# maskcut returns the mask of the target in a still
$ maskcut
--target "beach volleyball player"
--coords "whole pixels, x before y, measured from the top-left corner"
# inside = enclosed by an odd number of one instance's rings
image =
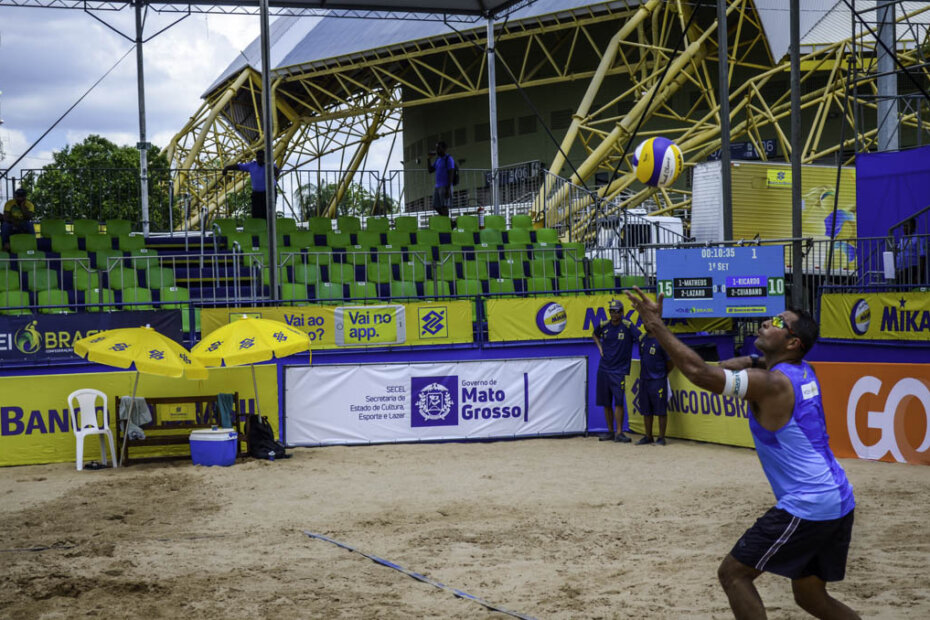
[[[656,303],[637,289],[627,294],[644,323],[686,377],[701,388],[727,396],[749,400],[751,414],[749,424],[758,455],[777,501],[737,542],[718,568],[718,576],[736,618],[765,618],[765,607],[752,581],[765,571],[790,578],[796,603],[807,612],[819,618],[859,618],[852,609],[827,594],[826,582],[843,580],[851,535],[855,502],[851,485],[829,447],[819,384],[811,366],[802,359],[818,339],[818,326],[808,312],[792,309],[781,313],[762,323],[755,345],[765,356],[729,359],[718,366],[709,365],[668,330],[661,317],[661,295]]]

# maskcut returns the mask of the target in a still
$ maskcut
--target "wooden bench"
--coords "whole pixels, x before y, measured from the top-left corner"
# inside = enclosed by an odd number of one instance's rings
[[[199,429],[209,429],[215,426],[221,426],[219,408],[217,404],[218,394],[192,396],[157,398],[144,397],[152,416],[152,421],[139,427],[147,434],[144,439],[129,438],[121,454],[121,466],[130,463],[131,448],[174,445],[189,445],[190,432]],[[239,436],[237,442],[237,456],[242,456],[241,444],[243,440],[238,412],[238,393],[233,393],[232,423]],[[123,421],[119,420],[116,426],[116,439],[118,450],[123,444],[121,425]],[[141,457],[136,459],[189,458],[189,452],[186,456],[166,455]],[[115,402],[119,403],[122,398],[116,397]]]

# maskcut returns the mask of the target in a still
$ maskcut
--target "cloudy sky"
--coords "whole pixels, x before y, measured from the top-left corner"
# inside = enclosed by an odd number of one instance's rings
[[[5,153],[0,169],[11,165],[46,129],[131,48],[133,44],[81,10],[0,7],[0,142]],[[191,15],[144,45],[145,92],[148,141],[163,148],[198,108],[202,94],[240,52],[260,33],[258,16]],[[135,53],[130,53],[16,168],[37,168],[50,162],[52,152],[96,132],[121,145],[136,145],[139,136]],[[134,12],[129,9],[94,13],[129,36],[134,36]],[[177,20],[179,15],[150,12],[144,30],[148,37]],[[389,143],[375,147],[368,163],[385,159]]]

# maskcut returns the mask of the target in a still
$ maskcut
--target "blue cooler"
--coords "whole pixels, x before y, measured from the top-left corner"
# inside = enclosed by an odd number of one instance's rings
[[[190,448],[193,465],[214,466],[229,466],[234,464],[236,458],[237,444],[237,432],[232,428],[215,428],[211,429],[195,430],[190,433]]]

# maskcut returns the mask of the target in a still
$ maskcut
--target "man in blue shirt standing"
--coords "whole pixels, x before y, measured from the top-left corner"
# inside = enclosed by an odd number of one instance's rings
[[[668,382],[668,374],[673,365],[667,353],[662,348],[657,339],[646,331],[643,335],[639,344],[641,369],[638,398],[640,412],[644,418],[645,435],[635,445],[648,445],[654,442],[658,445],[666,445]],[[659,435],[655,442],[653,436],[653,416],[659,418]]]
[[[818,325],[808,312],[791,308],[762,323],[755,345],[765,355],[734,358],[716,366],[709,365],[670,332],[661,319],[661,294],[657,303],[649,299],[637,287],[635,296],[627,293],[646,327],[657,339],[680,371],[698,387],[730,397],[749,400],[750,407],[749,425],[762,467],[776,498],[776,504],[747,530],[718,567],[718,577],[736,618],[766,618],[764,604],[752,581],[765,571],[791,578],[794,599],[802,609],[819,618],[858,619],[856,612],[827,593],[826,582],[843,580],[851,537],[855,503],[852,487],[829,447],[819,383],[812,367],[802,359],[819,337]]]
[[[432,204],[433,209],[440,215],[448,216],[452,201],[452,187],[456,164],[452,156],[446,152],[447,146],[445,142],[439,141],[436,145],[436,151],[427,158],[428,171],[435,174],[435,185]],[[430,160],[433,155],[437,156],[435,163]]]
[[[596,384],[596,405],[604,407],[607,431],[599,437],[601,441],[613,440],[619,442],[628,443],[632,440],[623,433],[623,417],[625,398],[625,379],[630,370],[633,342],[636,336],[635,329],[630,321],[622,317],[623,306],[620,300],[610,300],[609,306],[610,320],[600,324],[593,330],[592,337],[600,353]]]
[[[251,217],[265,219],[267,211],[266,208],[266,191],[265,168],[264,150],[261,149],[255,152],[255,160],[242,164],[232,164],[228,165],[223,168],[223,173],[237,170],[248,172],[250,176],[252,190],[251,199]],[[280,171],[275,165],[273,174],[275,181],[277,181]]]

